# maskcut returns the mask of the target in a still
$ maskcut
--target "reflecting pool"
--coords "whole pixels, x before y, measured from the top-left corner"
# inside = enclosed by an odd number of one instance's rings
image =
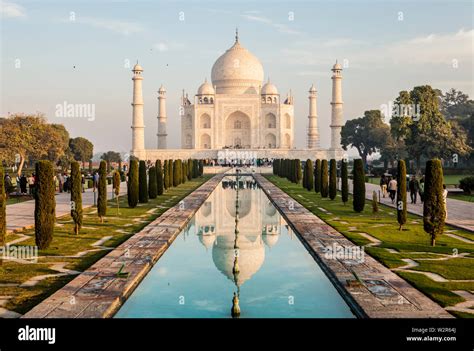
[[[240,318],[279,317],[288,318],[300,317],[333,318],[354,318],[353,314],[341,296],[264,193],[251,177],[240,176],[237,184],[235,177],[225,177],[197,212],[186,228],[180,234],[117,313],[115,318],[146,318],[151,317],[164,318],[197,317],[206,318],[239,316],[240,309]]]

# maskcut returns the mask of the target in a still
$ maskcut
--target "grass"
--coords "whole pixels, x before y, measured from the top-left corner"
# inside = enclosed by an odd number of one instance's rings
[[[448,198],[453,199],[470,202],[474,202],[474,193],[473,195],[469,195],[462,193],[448,193]]]
[[[396,268],[407,264],[402,259],[409,258],[421,264],[413,270],[437,273],[447,279],[452,280],[474,279],[474,245],[443,235],[437,238],[437,244],[434,248],[430,244],[430,236],[424,232],[421,217],[411,214],[407,214],[407,223],[400,232],[396,217],[396,209],[380,204],[378,213],[373,215],[370,201],[366,201],[365,210],[361,213],[355,213],[352,208],[352,196],[349,196],[349,202],[344,206],[339,195],[333,200],[323,198],[313,191],[309,192],[300,185],[294,184],[283,178],[271,175],[266,177],[272,182],[312,212],[341,233],[357,245],[365,245],[372,242],[358,233],[366,233],[381,241],[379,246],[366,247],[367,253],[389,268]],[[450,290],[474,290],[474,282],[460,283],[456,282],[438,283],[421,274],[399,271],[395,271],[424,293],[443,306],[450,306],[465,300]],[[474,241],[474,233],[446,225],[445,230],[455,230],[455,234]],[[453,255],[452,259],[441,261],[425,261],[420,258],[440,258],[439,254]],[[469,253],[469,258],[455,257],[454,253]],[[330,214],[320,210],[318,206],[330,212]],[[396,250],[395,254],[386,249]]]
[[[26,201],[32,200],[33,198],[33,197],[28,195],[25,195],[21,196],[17,196],[9,197],[6,202],[6,205],[10,205],[23,202]]]
[[[463,178],[469,176],[467,175],[457,174],[455,175],[444,175],[444,183],[447,185],[456,185],[456,187],[459,183],[459,180]],[[369,183],[379,185],[380,183],[380,177],[370,177],[368,180]]]
[[[54,263],[65,262],[65,268],[83,272],[110,251],[108,250],[90,251],[81,256],[74,256],[81,252],[97,249],[91,245],[105,237],[111,236],[102,246],[113,248],[118,246],[139,231],[206,181],[212,176],[204,176],[187,182],[169,190],[164,194],[132,209],[128,207],[126,195],[119,198],[120,214],[117,216],[116,200],[109,200],[107,214],[103,223],[99,222],[96,208],[89,208],[84,210],[83,227],[79,235],[73,235],[73,221],[69,215],[57,219],[53,240],[49,248],[44,250],[40,250],[37,263],[26,264],[5,260],[0,267],[0,284],[21,284],[34,276],[59,273],[49,268]],[[76,277],[74,274],[69,276],[49,278],[41,281],[33,287],[22,288],[18,286],[0,286],[0,296],[13,296],[4,307],[10,310],[23,314],[50,295]],[[34,234],[34,228],[20,232],[31,237],[16,245],[35,245]],[[18,234],[8,234],[7,242],[17,238]]]

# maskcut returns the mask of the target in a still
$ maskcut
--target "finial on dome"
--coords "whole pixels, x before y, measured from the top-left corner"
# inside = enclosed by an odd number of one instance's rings
[[[236,26],[235,38],[235,42],[238,43],[239,42],[239,38],[238,29]]]

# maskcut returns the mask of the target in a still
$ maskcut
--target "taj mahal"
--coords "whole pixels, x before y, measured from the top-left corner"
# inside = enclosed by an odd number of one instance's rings
[[[261,61],[241,44],[236,30],[235,43],[215,61],[211,71],[211,82],[205,80],[199,87],[195,96],[191,97],[183,90],[181,98],[180,114],[181,124],[181,149],[167,149],[167,125],[166,90],[162,85],[158,91],[158,108],[157,149],[145,149],[142,82],[144,69],[137,63],[133,68],[132,137],[132,147],[131,154],[141,160],[174,159],[219,159],[219,152],[231,150],[248,151],[256,158],[294,158],[305,159],[326,158],[342,158],[343,152],[340,142],[340,133],[343,123],[342,80],[342,67],[338,62],[332,67],[331,136],[331,145],[329,149],[320,148],[317,108],[317,91],[313,84],[309,90],[308,101],[309,106],[306,148],[298,149],[294,147],[294,132],[295,128],[294,99],[291,91],[282,96],[275,85],[268,79],[264,83],[264,69]]]

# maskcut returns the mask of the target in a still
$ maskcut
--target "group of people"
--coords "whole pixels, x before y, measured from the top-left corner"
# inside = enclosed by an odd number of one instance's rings
[[[4,183],[5,189],[10,192],[14,191],[18,194],[26,195],[29,194],[33,196],[36,182],[36,175],[33,173],[28,176],[22,174],[18,176],[13,178],[7,173],[6,173],[4,177]]]
[[[58,175],[54,177],[54,179],[56,187],[56,191],[61,193],[64,192],[71,192],[72,182],[71,176],[66,173],[58,173]],[[82,176],[81,182],[82,192],[85,192],[85,177],[86,176],[82,175]]]

